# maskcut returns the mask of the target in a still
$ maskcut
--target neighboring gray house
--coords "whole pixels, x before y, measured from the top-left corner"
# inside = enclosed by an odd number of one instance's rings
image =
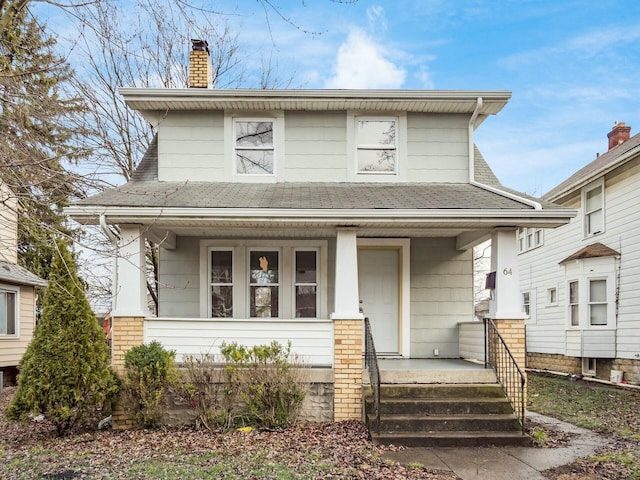
[[[134,344],[155,340],[176,351],[179,362],[186,353],[217,352],[222,341],[249,344],[292,341],[292,349],[326,376],[333,389],[333,419],[362,418],[362,309],[371,320],[377,349],[385,358],[460,358],[459,324],[474,321],[472,246],[492,237],[493,271],[498,271],[490,314],[495,320],[523,322],[517,266],[516,230],[519,226],[554,227],[567,223],[574,211],[525,196],[501,186],[474,145],[474,130],[487,118],[500,112],[511,96],[505,91],[313,90],[219,90],[208,88],[206,51],[191,51],[191,89],[124,89],[120,91],[129,107],[141,113],[158,132],[132,180],[125,185],[76,203],[66,211],[80,223],[119,227],[119,250],[113,326],[114,363],[122,365],[125,351]],[[151,317],[147,310],[144,263],[145,237],[160,243],[159,316]],[[524,339],[514,332],[514,351],[524,359]]]
[[[610,379],[612,370],[622,372],[626,381],[640,384],[640,234],[640,133],[630,137],[631,128],[623,123],[617,123],[609,134],[609,150],[601,155],[544,195],[543,199],[578,210],[578,216],[559,229],[523,228],[519,233],[521,288],[526,312],[528,367]]]

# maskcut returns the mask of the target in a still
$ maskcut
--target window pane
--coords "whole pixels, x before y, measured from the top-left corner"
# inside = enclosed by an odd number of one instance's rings
[[[578,300],[578,282],[571,282],[569,285],[569,303],[572,304],[577,304]]]
[[[586,216],[587,224],[587,233],[591,234],[594,233],[601,232],[603,229],[603,213],[601,209],[595,211]]]
[[[296,286],[296,318],[316,318],[316,286]]]
[[[250,284],[271,284],[278,283],[279,280],[278,253],[273,251],[252,251],[250,254]]]
[[[233,286],[212,286],[211,291],[212,298],[211,299],[212,310],[211,315],[214,318],[228,318],[233,317]]]
[[[296,251],[296,276],[295,283],[316,283],[316,251]]]
[[[358,152],[358,170],[362,172],[395,172],[395,150],[391,149],[385,149],[375,150],[377,149],[364,150],[360,149]]]
[[[590,291],[589,296],[590,302],[607,302],[606,295],[606,280],[590,280]]]
[[[602,189],[603,188],[599,187],[586,192],[586,208],[587,212],[590,212],[602,208]]]
[[[250,316],[260,318],[274,318],[278,317],[278,286],[266,287],[251,286],[250,289]]]
[[[570,308],[571,325],[573,326],[577,326],[579,325],[578,306],[579,305],[571,305]]]
[[[233,283],[232,274],[232,251],[211,251],[211,283]]]
[[[607,304],[595,304],[590,306],[590,325],[607,325]]]
[[[273,122],[241,121],[236,121],[236,147],[273,148]]]
[[[238,149],[236,150],[237,168],[237,173],[242,174],[273,174],[273,150],[244,150]]]
[[[395,145],[395,137],[396,133],[395,128],[395,121],[391,120],[360,120],[357,122],[358,134],[358,145]]]

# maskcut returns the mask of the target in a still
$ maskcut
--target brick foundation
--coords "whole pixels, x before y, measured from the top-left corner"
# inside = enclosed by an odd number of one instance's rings
[[[522,373],[525,374],[526,347],[525,336],[525,327],[523,319],[495,319],[494,322],[498,330],[508,347]],[[520,385],[520,378],[506,376],[504,388],[509,392],[514,392],[519,391]],[[511,398],[515,408],[518,412],[522,406],[520,396],[516,398]],[[526,407],[527,396],[526,373],[525,376],[525,381],[523,402]],[[517,381],[518,385],[510,385],[509,381]]]
[[[334,417],[334,421],[351,420],[362,420],[362,372],[363,368],[362,355],[362,319],[347,320],[334,319]]]

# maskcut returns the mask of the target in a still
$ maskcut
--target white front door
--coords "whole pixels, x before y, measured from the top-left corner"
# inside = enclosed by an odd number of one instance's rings
[[[364,315],[370,319],[374,341],[377,353],[382,354],[399,353],[399,307],[398,303],[399,281],[399,251],[395,249],[360,249],[358,265],[359,279],[359,293]]]

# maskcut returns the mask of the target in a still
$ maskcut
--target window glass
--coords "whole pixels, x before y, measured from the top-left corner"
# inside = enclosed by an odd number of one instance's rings
[[[524,312],[528,315],[530,315],[530,293],[525,291],[522,295],[523,301],[523,306]]]
[[[552,305],[557,303],[557,289],[555,288],[549,288],[548,290],[548,294],[547,303]]]
[[[585,193],[585,228],[587,236],[602,232],[604,229],[603,204],[603,190],[601,185],[595,188],[590,190]]]
[[[359,172],[364,173],[391,173],[395,172],[396,166],[396,120],[369,120],[362,119],[357,121],[357,167]]]
[[[589,285],[589,293],[590,325],[607,325],[607,310],[606,287],[606,280],[602,279],[603,280],[590,280]]]
[[[279,256],[277,251],[250,251],[249,293],[250,297],[250,316],[262,318],[275,318],[279,316]]]
[[[235,123],[235,137],[236,171],[239,174],[274,174],[274,156],[273,127],[274,123],[271,121],[247,121],[237,120]]]
[[[539,228],[529,227],[522,227],[518,229],[518,247],[520,253],[536,248],[543,245],[543,229]]]
[[[570,322],[571,326],[578,326],[579,322],[578,287],[578,282],[574,281],[569,283],[569,306]]]
[[[228,318],[233,317],[233,256],[232,251],[211,251],[211,316],[214,318]]]
[[[296,318],[317,318],[317,256],[316,251],[296,251],[295,254],[295,304],[295,314]]]
[[[16,316],[16,293],[14,292],[0,291],[0,335],[16,335],[16,325],[17,321]]]

